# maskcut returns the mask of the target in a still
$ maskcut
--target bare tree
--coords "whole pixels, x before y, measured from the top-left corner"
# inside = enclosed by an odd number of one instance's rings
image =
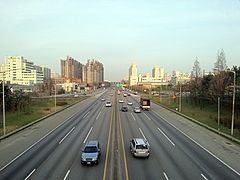
[[[214,71],[215,75],[221,73],[219,72],[225,71],[227,70],[226,59],[225,53],[223,49],[222,48],[220,53],[218,50],[217,55],[217,59],[214,65]]]
[[[229,73],[222,71],[220,72],[218,73],[220,74],[215,75],[211,80],[209,85],[209,89],[208,94],[210,98],[213,102],[217,102],[217,98],[220,97],[223,102],[225,92],[228,85],[229,85],[230,81]]]
[[[196,60],[195,60],[191,74],[192,79],[199,78],[201,77],[201,71],[200,64],[198,60],[198,57],[196,57]]]

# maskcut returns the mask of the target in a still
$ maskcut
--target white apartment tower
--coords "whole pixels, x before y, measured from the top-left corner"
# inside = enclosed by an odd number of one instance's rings
[[[159,78],[160,76],[160,67],[156,65],[156,67],[155,65],[153,69],[152,70],[152,77],[155,78]]]
[[[4,74],[4,80],[8,83],[13,84],[30,85],[34,84],[43,83],[43,76],[44,78],[43,72],[38,70],[33,63],[28,61],[21,56],[7,56],[5,57]]]
[[[152,70],[152,77],[156,79],[163,79],[164,77],[164,69],[159,67],[157,64],[155,67],[154,65],[154,68]]]
[[[132,64],[129,69],[129,84],[130,86],[137,85],[138,81],[137,64],[136,66],[136,64]]]

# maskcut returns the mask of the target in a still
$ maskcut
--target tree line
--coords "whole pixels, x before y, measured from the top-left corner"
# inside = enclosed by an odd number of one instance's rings
[[[5,85],[4,89],[5,99],[5,110],[8,112],[16,112],[27,111],[29,109],[30,103],[30,95],[29,95],[25,93],[20,90],[12,92],[9,86]],[[0,97],[0,106],[2,110],[3,104],[3,97],[2,95],[3,91],[2,87],[2,83],[1,82],[0,89],[1,94]]]
[[[212,104],[218,104],[218,98],[220,98],[222,108],[232,108],[232,103],[234,84],[234,71],[236,76],[235,83],[235,107],[236,117],[238,117],[238,111],[240,107],[240,67],[234,66],[231,69],[227,68],[226,61],[226,57],[223,49],[218,52],[215,64],[212,72],[205,73],[201,71],[200,64],[197,57],[195,60],[191,74],[191,81],[183,86],[185,91],[190,92],[190,98],[191,102],[200,105],[204,105],[205,103]],[[240,123],[236,123],[236,127],[237,125],[240,129]]]

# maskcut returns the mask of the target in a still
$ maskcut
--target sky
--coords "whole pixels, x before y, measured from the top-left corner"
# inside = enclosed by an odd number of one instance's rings
[[[5,56],[9,56],[19,55],[36,64],[43,64],[55,71],[60,72],[60,59],[65,59],[70,56],[84,64],[90,59],[95,59],[103,63],[105,70],[105,79],[112,81],[120,81],[124,76],[128,75],[128,69],[132,63],[137,63],[139,73],[150,73],[155,64],[165,69],[166,72],[170,73],[174,70],[178,70],[182,72],[191,72],[196,57],[198,57],[201,69],[207,71],[212,71],[217,55],[217,51],[223,49],[226,55],[227,66],[232,67],[233,65],[240,66],[240,0],[136,0],[19,0],[0,0],[0,63],[3,63]]]

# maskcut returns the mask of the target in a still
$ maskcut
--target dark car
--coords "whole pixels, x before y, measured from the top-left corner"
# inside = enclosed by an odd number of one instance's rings
[[[101,155],[101,151],[100,146],[98,141],[94,140],[95,141],[91,141],[87,142],[83,150],[82,149],[81,163],[82,165],[87,164],[98,164],[100,155]]]
[[[126,106],[122,106],[121,111],[126,112],[128,111],[128,107]]]

